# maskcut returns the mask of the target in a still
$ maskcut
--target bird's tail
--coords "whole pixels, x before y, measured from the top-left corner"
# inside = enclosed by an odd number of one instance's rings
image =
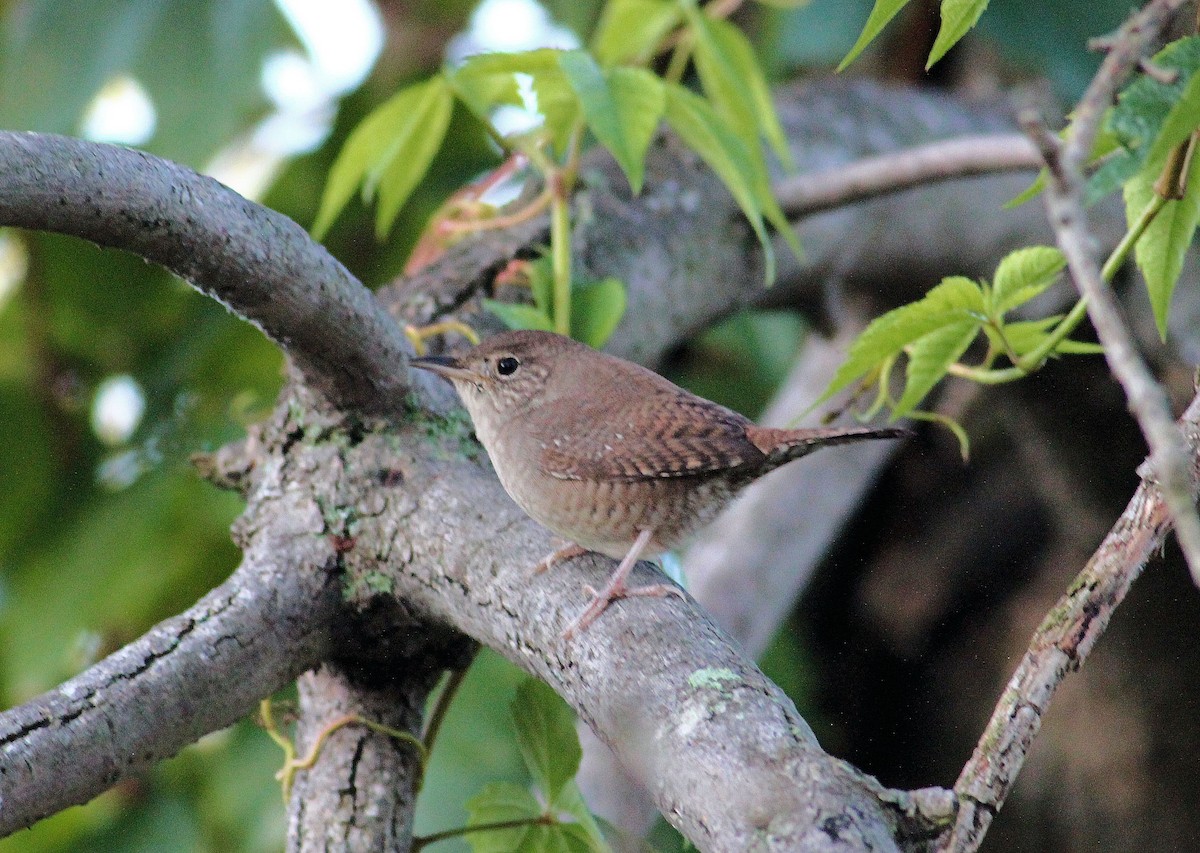
[[[899,438],[911,435],[911,431],[904,428],[840,427],[797,429],[781,429],[755,426],[747,430],[747,436],[768,458],[774,468],[826,446],[869,440]]]

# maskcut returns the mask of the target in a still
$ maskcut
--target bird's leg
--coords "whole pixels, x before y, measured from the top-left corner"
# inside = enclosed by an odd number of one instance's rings
[[[589,587],[585,588],[593,595],[592,601],[564,631],[562,637],[567,640],[586,628],[604,612],[612,601],[622,598],[634,596],[657,596],[676,595],[684,599],[684,592],[673,584],[657,584],[634,588],[626,587],[626,580],[633,567],[653,536],[653,530],[646,529],[641,531],[631,547],[603,589],[597,591]]]
[[[587,550],[575,543],[568,543],[563,547],[558,549],[547,556],[537,563],[530,572],[531,577],[544,573],[559,562],[589,553]]]

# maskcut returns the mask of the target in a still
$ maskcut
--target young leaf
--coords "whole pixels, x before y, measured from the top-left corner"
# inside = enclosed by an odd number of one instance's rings
[[[467,800],[468,826],[480,826],[511,821],[532,820],[541,817],[543,809],[527,788],[514,783],[501,781],[487,784],[474,796]],[[473,832],[465,835],[475,853],[504,853],[508,851],[528,849],[527,844],[539,827],[532,825]]]
[[[545,118],[545,126],[558,150],[563,149],[579,113],[579,104],[559,65],[560,50],[544,48],[518,53],[485,53],[469,57],[452,73],[450,80],[457,94],[478,117],[489,123],[492,109],[501,105],[524,106],[515,75],[520,74],[528,75],[537,100],[537,110]]]
[[[598,350],[603,346],[616,328],[626,309],[626,287],[620,280],[610,277],[597,282],[581,285],[573,290],[571,302],[571,333],[574,338]]]
[[[497,316],[511,329],[528,329],[544,331],[554,331],[554,324],[544,311],[536,307],[525,304],[500,302],[492,299],[483,299],[483,307]]]
[[[1185,198],[1167,201],[1135,246],[1136,263],[1144,276],[1158,331],[1165,341],[1167,330],[1167,318],[1174,289],[1182,270],[1184,258],[1200,219],[1200,158],[1193,158]],[[1127,221],[1131,226],[1155,197],[1154,185],[1162,165],[1151,163],[1126,184],[1124,191]]]
[[[445,79],[440,74],[427,81],[405,88],[370,113],[349,136],[330,171],[312,233],[318,239],[323,236],[359,186],[363,185],[368,199],[373,194],[375,181],[366,181],[369,175],[379,175],[398,158],[410,160],[407,176],[414,186],[424,175],[445,134],[446,125],[431,129],[421,126],[417,121],[420,117],[437,116],[444,109],[448,122],[450,101]]]
[[[922,337],[911,345],[906,372],[906,383],[904,392],[891,413],[890,420],[895,420],[907,414],[920,403],[938,381],[945,377],[947,370],[966,350],[977,335],[982,324],[978,318],[968,318],[948,325]]]
[[[1004,258],[997,267],[991,293],[990,305],[986,306],[990,316],[998,316],[1033,298],[1051,286],[1066,265],[1065,259],[1057,247],[1035,246],[1016,250]]]
[[[574,715],[564,701],[549,687],[542,682],[531,678],[519,685],[511,707],[518,745],[524,760],[535,782],[549,801],[555,801],[566,783],[572,780],[579,767],[581,750],[574,725]]]
[[[705,92],[734,128],[743,130],[748,144],[756,143],[759,133],[766,139],[785,167],[791,170],[795,168],[783,129],[776,114],[772,97],[753,47],[740,29],[727,21],[711,19],[689,3],[684,5],[685,13],[696,35],[695,56],[697,69]]]
[[[442,76],[438,75],[418,89],[420,96],[412,106],[412,111],[401,126],[396,128],[397,139],[380,164],[382,168],[369,171],[363,187],[369,187],[373,181],[378,180],[379,196],[376,213],[376,236],[381,239],[386,236],[399,212],[427,171],[442,143],[449,125],[453,103],[450,87]]]
[[[524,60],[525,54],[491,53],[471,55],[458,68],[446,74],[457,95],[477,117],[490,125],[491,111],[501,105],[519,106],[523,103],[515,76]]]
[[[742,139],[727,126],[704,99],[677,84],[666,84],[665,116],[669,124],[687,145],[699,154],[721,179],[743,212],[763,247],[767,281],[774,281],[775,257],[764,223],[758,170]]]
[[[1039,172],[1033,183],[1015,197],[1004,203],[1003,208],[1006,210],[1018,207],[1038,196],[1045,188],[1048,177],[1047,170],[1043,168]]]
[[[682,13],[678,4],[664,0],[610,0],[604,7],[592,44],[592,52],[603,67],[612,67],[626,62],[645,63],[650,59],[665,37],[681,21]]]
[[[940,59],[974,26],[988,5],[988,0],[942,0],[940,12],[941,24],[938,35],[925,66],[927,70]]]
[[[617,109],[617,114],[624,126],[624,133],[632,161],[637,167],[637,181],[629,180],[635,193],[640,192],[646,152],[658,129],[664,113],[666,97],[662,79],[644,69],[630,68],[615,68],[608,72],[609,88]]]
[[[661,119],[665,102],[663,84],[658,77],[642,69],[625,68],[615,69],[607,77],[590,55],[582,51],[567,51],[559,56],[560,65],[582,108],[584,118],[600,143],[609,149],[627,177],[635,194],[640,192],[643,178],[645,153]]]
[[[859,37],[846,56],[838,66],[837,71],[841,72],[867,47],[890,21],[910,0],[877,0]]]
[[[950,277],[929,291],[921,300],[892,310],[872,321],[851,346],[846,360],[837,371],[829,386],[814,405],[823,402],[914,342],[944,327],[967,322],[978,322],[983,312],[983,293],[978,284],[963,277]]]
[[[570,814],[578,820],[577,826],[582,832],[591,850],[608,850],[609,846],[596,819],[589,810],[576,783],[572,780],[563,786],[559,796],[553,803],[553,807],[559,810]]]

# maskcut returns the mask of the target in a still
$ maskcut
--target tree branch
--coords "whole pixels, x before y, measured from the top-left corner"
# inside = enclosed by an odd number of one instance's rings
[[[1041,150],[1049,171],[1046,200],[1049,216],[1077,289],[1088,302],[1088,312],[1112,370],[1120,382],[1151,451],[1151,465],[1162,486],[1164,498],[1174,521],[1175,532],[1196,584],[1200,587],[1200,517],[1195,509],[1191,468],[1165,393],[1140,357],[1112,291],[1103,281],[1083,201],[1085,186],[1084,170],[1105,110],[1110,106],[1120,85],[1134,69],[1172,15],[1187,0],[1154,0],[1125,23],[1113,39],[1107,41],[1108,54],[1073,114],[1072,131],[1065,143],[1055,138],[1035,116],[1023,121]]]
[[[403,334],[365,287],[301,228],[285,216],[251,202],[211,178],[144,152],[48,134],[0,132],[0,160],[6,170],[0,188],[2,224],[74,235],[107,247],[124,249],[163,266],[263,330],[290,357],[310,384],[340,404],[371,413],[401,412],[408,385],[403,365],[409,348]],[[330,329],[356,328],[357,334],[330,334]]]
[[[798,218],[891,193],[944,181],[1015,171],[1037,171],[1043,164],[1039,151],[1024,135],[1010,133],[946,139],[861,160],[847,166],[815,173],[800,174],[783,178],[774,186],[774,195],[789,218]]]
[[[977,849],[991,822],[1010,793],[1050,703],[1063,680],[1082,665],[1151,555],[1162,547],[1172,521],[1161,490],[1144,471],[1143,480],[1124,511],[1080,574],[1035,632],[1025,656],[1009,682],[976,749],[954,788],[961,803],[955,827],[942,849],[962,853]],[[1200,395],[1196,396],[1178,423],[1187,439],[1194,469],[1200,461]]]
[[[284,686],[327,654],[328,621],[337,603],[337,585],[328,569],[333,552],[323,540],[307,535],[292,536],[304,515],[280,515],[280,524],[249,543],[242,566],[225,582],[184,613],[163,622],[139,639],[54,690],[0,716],[0,838],[72,805],[85,803],[118,781],[178,752],[183,747],[248,715],[262,697]]]

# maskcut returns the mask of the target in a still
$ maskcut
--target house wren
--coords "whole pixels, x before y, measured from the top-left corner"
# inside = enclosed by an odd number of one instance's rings
[[[741,489],[773,469],[824,446],[862,440],[900,437],[906,430],[863,428],[780,429],[756,426],[742,415],[692,394],[647,369],[556,334],[536,331],[513,331],[496,336],[460,354],[412,359],[413,366],[437,373],[453,383],[508,495],[531,517],[572,543],[541,561],[539,571],[566,557],[594,551],[622,561],[607,583],[564,634],[567,638],[595,620],[614,599],[635,595],[681,594],[676,586],[663,584],[631,588],[624,583],[636,560],[672,549],[716,516]]]

